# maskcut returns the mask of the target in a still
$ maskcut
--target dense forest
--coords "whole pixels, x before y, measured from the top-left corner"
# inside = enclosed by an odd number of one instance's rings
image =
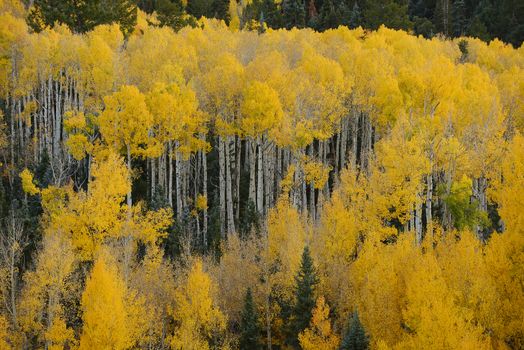
[[[523,6],[520,1],[336,1],[254,0],[248,3],[232,0],[144,1],[0,0],[0,349],[438,349],[523,349],[524,345],[524,83]]]

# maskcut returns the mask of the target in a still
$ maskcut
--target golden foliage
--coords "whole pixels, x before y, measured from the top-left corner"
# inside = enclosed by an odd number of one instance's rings
[[[34,182],[33,175],[28,169],[24,169],[20,174],[20,178],[22,182],[23,191],[31,195],[35,195],[40,193],[40,191],[36,186]]]
[[[173,312],[173,317],[176,323],[176,327],[170,343],[172,349],[210,349],[208,341],[211,337],[224,331],[226,323],[226,318],[219,309],[215,305],[213,298],[214,290],[214,286],[209,276],[203,270],[202,260],[196,259],[192,264],[186,280],[175,293],[175,304]]]
[[[134,315],[131,309],[135,306],[126,296],[128,292],[125,283],[120,277],[113,260],[103,251],[96,260],[81,299],[83,326],[79,349],[125,349],[130,347],[138,340],[136,330],[132,328],[137,321],[133,319]]]
[[[324,297],[319,297],[316,302],[316,305],[312,312],[312,317],[310,326],[298,335],[300,345],[303,350],[333,350],[338,349],[339,343],[339,338],[332,332],[329,316],[329,308],[325,302]]]

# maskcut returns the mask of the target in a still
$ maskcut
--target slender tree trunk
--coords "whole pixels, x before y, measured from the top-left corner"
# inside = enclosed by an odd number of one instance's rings
[[[429,171],[431,172],[427,175],[426,180],[427,189],[426,190],[426,206],[425,210],[426,222],[426,232],[433,234],[432,212],[433,184],[433,177],[432,170]]]
[[[176,215],[179,222],[181,221],[183,212],[182,189],[182,176],[183,178],[180,156],[177,150],[175,153],[175,174],[176,180],[175,187],[176,191],[175,195],[176,205]]]
[[[225,186],[225,157],[226,159],[224,141],[222,137],[218,135],[219,153],[219,192],[220,216],[219,214],[220,220],[220,231],[222,239],[226,238],[225,237],[226,211]]]
[[[487,200],[486,196],[487,182],[486,178],[483,175],[478,178],[474,179],[473,184],[473,194],[472,192],[474,198],[477,202],[479,211],[485,215],[487,215]],[[478,223],[475,228],[476,233],[479,240],[483,241],[485,240],[483,229]]]
[[[262,142],[259,136],[257,139],[257,149],[258,147],[257,160],[258,165],[257,174],[257,211],[261,214],[263,214],[263,198],[264,200],[263,193],[263,151]]]
[[[130,186],[129,191],[127,195],[127,204],[129,209],[131,208],[132,204],[132,171],[131,156],[131,152],[130,145],[127,145],[127,162],[128,172],[130,179]]]
[[[276,197],[278,197],[278,192],[280,189],[280,185],[282,177],[283,171],[284,173],[283,164],[283,159],[282,155],[283,151],[277,146],[275,146],[275,151],[276,155],[275,166],[276,169],[274,169],[275,175],[274,173],[275,179],[275,188],[273,192]],[[273,200],[274,202],[274,197]]]
[[[264,203],[263,212],[265,216],[268,213],[270,205],[271,179],[270,180],[271,174],[271,168],[273,163],[272,150],[271,146],[268,142],[264,136],[264,151],[263,149],[264,157],[264,164],[263,171],[264,181],[263,179],[264,185]]]
[[[227,205],[226,203],[227,219],[227,230],[228,234],[232,234],[235,232],[234,213],[232,191],[232,187],[231,164],[231,157],[230,153],[231,139],[231,135],[226,138],[225,150],[226,158],[226,165],[225,163],[226,169],[226,197]]]
[[[309,201],[309,214],[312,220],[314,221],[315,215],[315,208],[316,210],[315,203],[315,183],[313,180],[309,185],[309,194],[310,192]],[[307,152],[309,159],[313,160],[314,154],[314,143],[311,144],[311,145],[307,147]]]
[[[236,135],[236,144],[235,151],[236,149],[235,170],[235,191],[234,196],[235,220],[239,223],[240,215],[240,181],[242,168],[241,165],[242,145],[242,141],[240,137]]]
[[[153,199],[155,198],[156,186],[156,178],[155,169],[156,163],[154,158],[152,159],[150,159],[151,179],[151,199]]]
[[[200,151],[202,159],[202,170],[203,174],[202,178],[203,194],[207,201],[208,198],[207,183],[207,156],[205,152],[206,151]],[[208,224],[208,220],[207,207],[203,212],[203,232],[202,230],[204,248],[207,249],[207,236]]]
[[[418,244],[421,244],[423,239],[422,226],[421,213],[422,215],[422,208],[421,201],[417,199],[417,204],[416,202],[415,206],[414,217],[415,215],[414,221],[415,227],[416,239]]]
[[[169,141],[168,146],[168,152],[165,159],[167,160],[168,164],[168,176],[167,180],[168,184],[167,183],[168,193],[168,202],[170,206],[170,207],[174,208],[173,195],[173,156],[172,141]],[[177,213],[177,218],[179,218],[178,213],[179,208],[177,207],[175,212]],[[176,196],[176,200],[178,200],[178,193],[177,191]],[[178,177],[174,180],[178,183]],[[175,176],[178,176],[178,174],[175,174]],[[176,183],[175,186],[177,186]],[[178,188],[176,190],[178,191]],[[176,169],[175,172],[176,173]]]
[[[257,150],[255,142],[250,138],[248,142],[249,152],[249,202],[256,206],[256,170]]]
[[[351,156],[350,158],[351,162],[351,166],[354,170],[356,167],[358,155],[357,153],[358,151],[358,137],[359,115],[355,107],[354,106],[353,111],[353,115],[351,121]],[[345,147],[344,143],[343,142],[343,147]],[[346,156],[345,154],[344,157]]]

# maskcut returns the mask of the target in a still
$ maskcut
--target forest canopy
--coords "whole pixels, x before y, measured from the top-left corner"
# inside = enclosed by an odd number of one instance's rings
[[[127,1],[108,2],[114,7],[100,8],[99,2],[62,1],[63,11],[50,13],[54,1],[35,1],[31,8],[16,0],[0,0],[0,349],[522,349],[524,343],[524,46],[466,36],[436,35],[429,38],[377,24],[373,27],[279,28],[258,20],[249,25],[242,16],[216,19],[190,15],[191,2],[180,5],[174,18],[184,20],[181,26],[162,25],[164,13]],[[232,0],[225,11],[232,15],[250,8]]]

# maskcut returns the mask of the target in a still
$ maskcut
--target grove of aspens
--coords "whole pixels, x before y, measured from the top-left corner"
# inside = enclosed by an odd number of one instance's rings
[[[518,1],[406,0],[141,0],[0,0],[0,349],[86,350],[163,349],[197,350],[226,349],[253,350],[524,349],[524,44],[524,4]]]

